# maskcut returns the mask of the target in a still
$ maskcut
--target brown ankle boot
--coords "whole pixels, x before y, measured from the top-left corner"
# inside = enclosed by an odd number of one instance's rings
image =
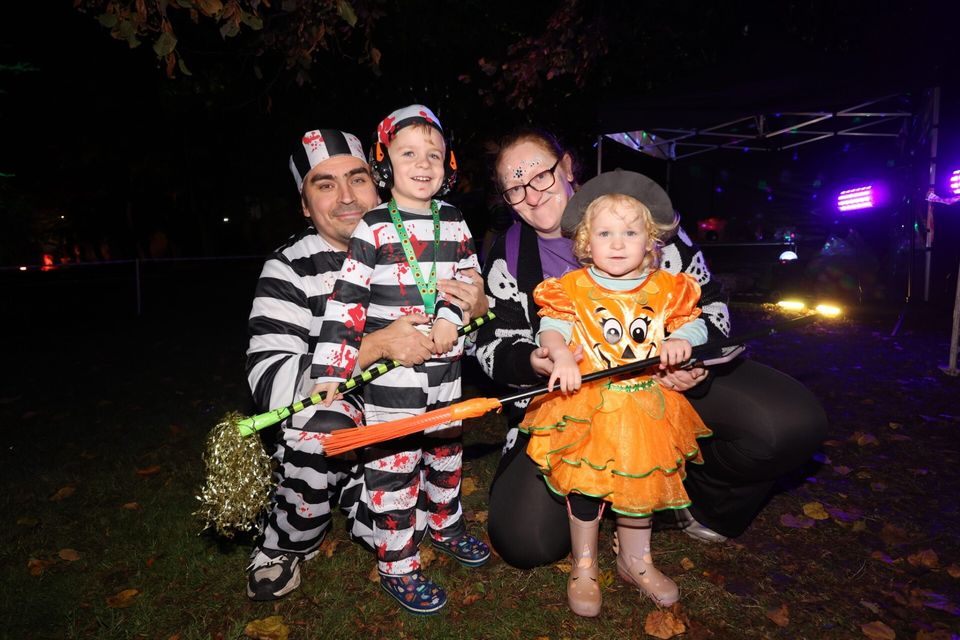
[[[568,602],[571,609],[577,615],[587,617],[595,617],[599,615],[601,607],[601,594],[598,581],[599,572],[598,563],[598,534],[603,511],[594,521],[581,521],[568,513],[571,538],[571,569],[568,580],[567,588]]]
[[[652,523],[650,518],[636,518],[617,516],[617,534],[619,546],[617,565],[620,577],[638,588],[659,606],[665,607],[671,605],[679,600],[679,589],[673,580],[661,572],[654,566],[650,550],[650,542]]]

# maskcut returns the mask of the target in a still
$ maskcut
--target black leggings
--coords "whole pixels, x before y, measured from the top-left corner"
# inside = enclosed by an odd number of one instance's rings
[[[703,398],[690,398],[691,403],[714,433],[713,437],[702,440],[704,465],[688,464],[685,485],[693,504],[690,510],[698,522],[728,537],[738,536],[748,527],[772,491],[776,479],[802,465],[826,438],[827,420],[821,405],[808,389],[788,375],[756,362],[742,358],[730,364],[711,369],[712,384]],[[527,438],[521,433],[514,447],[503,456],[491,487],[487,529],[493,546],[505,561],[518,568],[529,568],[557,561],[569,554],[570,546],[566,509],[563,500],[548,490],[535,464],[525,453]]]

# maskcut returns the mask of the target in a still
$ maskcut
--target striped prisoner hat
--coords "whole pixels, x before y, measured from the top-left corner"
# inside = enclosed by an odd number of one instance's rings
[[[377,141],[386,146],[390,145],[399,130],[404,127],[416,123],[429,125],[435,128],[443,135],[443,130],[439,120],[429,108],[418,104],[414,104],[394,111],[379,124],[377,130]]]
[[[305,178],[311,169],[329,158],[344,155],[351,155],[367,163],[360,141],[352,134],[336,130],[326,129],[307,131],[302,137],[300,143],[295,148],[289,160],[289,166],[297,184],[298,192],[302,192],[302,185]]]

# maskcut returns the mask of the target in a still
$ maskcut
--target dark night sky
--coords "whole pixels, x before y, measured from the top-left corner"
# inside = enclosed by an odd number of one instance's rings
[[[484,54],[482,25],[461,35],[463,50],[416,49],[437,61],[428,65],[388,55],[383,79],[334,67],[326,71],[337,85],[297,87],[283,77],[267,91],[237,59],[216,51],[217,42],[181,41],[199,52],[199,65],[233,64],[227,86],[212,87],[204,73],[177,83],[165,79],[147,45],[131,51],[89,17],[71,10],[69,1],[48,8],[21,1],[1,26],[0,63],[29,62],[37,71],[0,74],[0,171],[16,177],[3,179],[1,195],[10,236],[0,244],[1,262],[36,261],[36,247],[21,238],[36,233],[21,213],[26,210],[67,215],[73,236],[112,242],[117,258],[145,249],[153,232],[164,231],[170,242],[169,253],[182,256],[263,253],[301,224],[291,210],[296,203],[286,164],[290,141],[307,128],[330,125],[352,130],[366,140],[378,118],[401,104],[421,100],[434,107],[461,141],[459,156],[474,189],[466,216],[478,227],[487,222],[482,146],[484,135],[523,119],[528,114],[479,107],[466,88],[453,85],[455,94],[439,95],[423,74],[477,71],[473,61]],[[916,93],[935,82],[943,87],[941,160],[960,167],[960,113],[955,70],[946,63],[960,58],[943,3],[862,3],[846,6],[848,25],[853,5],[876,11],[862,23],[877,33],[857,36],[843,56],[779,42],[784,25],[765,24],[763,11],[739,9],[743,16],[721,14],[728,26],[749,23],[758,35],[751,40],[716,38],[702,46],[716,48],[715,64],[687,70],[682,58],[697,48],[687,38],[685,51],[658,53],[656,73],[638,71],[638,85],[661,87],[649,94],[622,81],[606,87],[604,96],[581,96],[539,118],[548,124],[567,123],[566,137],[577,145],[588,175],[596,160],[588,140],[599,131],[598,104],[606,99],[654,95],[667,115],[691,93],[724,89],[728,103],[746,105],[779,85],[787,85],[784,95],[818,102],[825,90],[814,81],[807,93],[789,88],[791,75],[837,77],[840,68],[856,83]],[[831,197],[827,191],[846,179],[921,168],[926,161],[890,145],[848,138],[758,157],[721,151],[678,163],[670,169],[671,194],[686,220],[710,216],[777,216],[790,209],[826,228],[832,223],[821,202]],[[650,3],[665,22],[662,30],[703,35],[708,18],[666,3]],[[605,168],[622,165],[665,179],[665,164],[626,153],[608,142]],[[516,19],[543,23],[544,9],[525,7]],[[618,28],[625,34],[648,28],[639,14],[637,24]],[[821,180],[820,202],[812,203],[811,185]],[[406,28],[430,28],[429,20],[408,22]],[[469,122],[460,122],[460,111],[482,116]],[[389,41],[400,50],[407,41],[396,37]],[[946,238],[956,230],[944,223]],[[723,105],[700,104],[702,111]],[[824,5],[822,12],[840,11]]]

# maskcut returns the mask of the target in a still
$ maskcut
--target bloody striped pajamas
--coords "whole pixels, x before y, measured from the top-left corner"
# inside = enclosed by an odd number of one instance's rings
[[[389,442],[361,453],[379,571],[388,575],[401,575],[419,568],[419,544],[424,520],[436,539],[448,539],[464,533],[460,503],[460,481],[462,458],[459,423],[447,423],[423,435]],[[311,370],[318,382],[342,381],[353,375],[361,336],[384,327],[402,316],[425,312],[422,298],[385,204],[367,213],[352,235],[345,262],[326,307]],[[451,351],[420,366],[396,369],[371,382],[363,390],[366,424],[374,424],[416,415],[460,400],[460,363],[464,343],[461,337]],[[423,273],[429,273],[435,260],[437,279],[455,278],[459,271],[479,267],[471,236],[459,210],[445,203],[439,204],[440,240],[435,251],[433,219],[430,212],[399,211]],[[438,297],[435,316],[462,326],[462,312],[454,305]],[[417,509],[426,506],[426,515]]]
[[[292,237],[267,259],[258,282],[248,325],[250,337],[246,366],[249,385],[258,412],[289,405],[307,396],[314,385],[309,377],[309,367],[325,305],[346,254],[334,249],[311,226]],[[360,394],[354,393],[326,408],[311,406],[289,418],[281,425],[274,457],[278,464],[276,475],[277,484],[262,528],[259,546],[271,550],[309,555],[317,549],[331,521],[331,503],[338,500],[347,517],[347,526],[351,537],[372,549],[372,525],[365,500],[367,496],[363,482],[363,470],[355,460],[343,457],[328,458],[322,454],[316,434],[362,423],[363,404]]]

